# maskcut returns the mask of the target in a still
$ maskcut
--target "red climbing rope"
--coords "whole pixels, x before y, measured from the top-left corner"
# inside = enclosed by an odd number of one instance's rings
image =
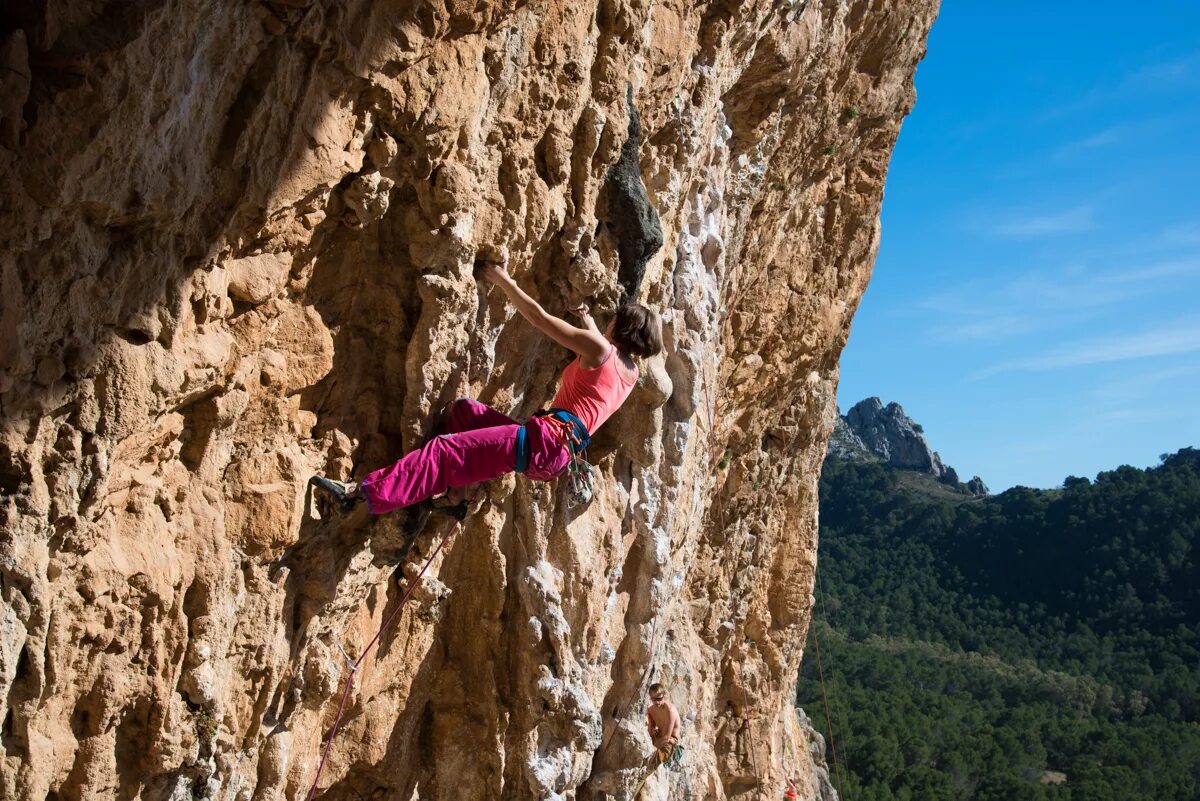
[[[838,785],[838,794],[840,799],[846,799],[843,788],[840,765],[840,760],[838,759],[828,695],[824,678],[817,628],[815,621],[812,628],[815,654],[817,659],[818,673],[823,696],[825,714],[832,758]]]
[[[324,747],[313,782],[306,796],[306,801],[312,801],[315,796],[318,783],[343,716],[356,672],[372,649],[398,615],[428,569],[449,538],[461,528],[461,521],[456,521],[455,525],[450,528],[425,562],[418,574],[409,584],[393,611],[384,621],[373,637],[353,664],[347,677],[336,717]]]

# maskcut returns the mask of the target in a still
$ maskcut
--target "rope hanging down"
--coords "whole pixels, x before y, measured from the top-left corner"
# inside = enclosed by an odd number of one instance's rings
[[[394,609],[386,619],[351,667],[345,683],[337,714],[324,747],[313,782],[306,796],[306,801],[313,801],[321,775],[342,719],[357,670],[403,608],[431,564],[451,536],[461,528],[461,521],[456,521],[443,537],[427,559],[416,577],[411,581]]]
[[[830,748],[838,786],[838,794],[840,799],[846,799],[843,788],[841,773],[840,760],[838,759],[828,695],[825,683],[817,630],[817,626],[813,625],[812,629],[815,653],[817,661],[819,679],[822,690],[827,727],[829,734]]]
[[[760,796],[763,791],[759,774],[756,749],[755,749],[752,729],[748,699],[745,683],[742,683],[743,705],[742,709],[744,717],[754,773],[756,792],[756,797]]]

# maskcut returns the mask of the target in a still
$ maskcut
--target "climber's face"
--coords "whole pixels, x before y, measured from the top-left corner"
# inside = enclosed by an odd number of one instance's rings
[[[611,341],[613,332],[615,327],[616,320],[615,316],[608,324],[605,330],[605,337]]]
[[[666,699],[665,693],[655,693],[650,696],[653,703],[662,703]]]

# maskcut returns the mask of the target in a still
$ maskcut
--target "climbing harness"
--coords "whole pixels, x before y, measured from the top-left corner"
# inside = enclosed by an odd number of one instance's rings
[[[591,437],[582,421],[576,415],[562,409],[535,412],[535,417],[545,417],[570,452],[570,458],[567,468],[568,504],[570,508],[587,505],[591,500],[594,492],[595,468],[588,463],[586,450]],[[515,472],[522,473],[528,469],[530,457],[527,429],[524,425],[517,429]]]
[[[356,673],[370,652],[404,607],[433,561],[453,534],[461,528],[461,521],[456,521],[443,537],[427,559],[418,574],[410,583],[392,612],[384,621],[378,630],[359,656],[350,666],[350,671],[347,677],[335,719],[327,739],[311,786],[306,796],[306,801],[312,801],[316,794],[318,783],[332,746],[335,737],[339,729]],[[348,662],[351,662],[339,643],[339,648]]]
[[[681,767],[684,754],[684,748],[681,744],[677,744],[671,754],[662,764],[671,770],[675,770]]]

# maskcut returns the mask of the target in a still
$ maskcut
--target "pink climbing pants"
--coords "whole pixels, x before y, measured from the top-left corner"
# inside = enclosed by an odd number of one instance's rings
[[[516,437],[520,424],[511,418],[479,402],[469,399],[459,399],[452,404],[446,418],[445,431],[389,466],[370,473],[360,483],[371,513],[383,514],[443,493],[449,488],[487,481],[515,470]],[[536,480],[549,481],[563,471],[570,459],[569,450],[560,440],[551,424],[541,417],[534,417],[526,426],[530,460],[525,475]]]

